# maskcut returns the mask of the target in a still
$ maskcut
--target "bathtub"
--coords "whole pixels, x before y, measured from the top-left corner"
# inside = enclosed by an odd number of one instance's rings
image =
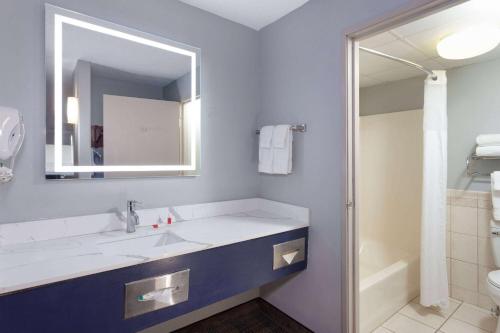
[[[360,307],[360,333],[370,333],[383,323],[411,300],[417,296],[419,291],[419,255],[412,255],[408,252],[389,248],[383,244],[364,242],[360,248],[359,261],[359,270],[360,281],[359,285],[360,295],[359,301]]]

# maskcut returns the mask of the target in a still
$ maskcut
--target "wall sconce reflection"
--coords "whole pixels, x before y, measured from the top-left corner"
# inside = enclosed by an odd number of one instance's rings
[[[70,124],[76,125],[78,124],[79,116],[79,99],[76,97],[68,97],[67,100],[67,122]]]

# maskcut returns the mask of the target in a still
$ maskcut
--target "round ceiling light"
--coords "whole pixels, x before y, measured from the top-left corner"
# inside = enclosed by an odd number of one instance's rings
[[[437,45],[437,51],[440,56],[445,59],[457,60],[470,58],[478,56],[488,52],[492,50],[498,46],[500,42],[500,29],[495,27],[487,26],[480,26],[467,29],[450,35],[441,40]]]

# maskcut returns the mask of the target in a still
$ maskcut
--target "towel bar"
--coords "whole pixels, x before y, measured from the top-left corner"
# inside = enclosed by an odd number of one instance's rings
[[[305,124],[300,124],[296,125],[292,125],[291,127],[291,130],[295,132],[299,132],[302,133],[307,132],[307,125]],[[260,134],[260,130],[256,130],[256,134],[258,135]]]
[[[500,160],[500,156],[479,156],[474,153],[472,153],[467,157],[466,162],[466,166],[467,176],[472,177],[480,176],[484,177],[488,177],[491,175],[489,174],[477,172],[474,172],[472,167],[473,161],[484,160]]]

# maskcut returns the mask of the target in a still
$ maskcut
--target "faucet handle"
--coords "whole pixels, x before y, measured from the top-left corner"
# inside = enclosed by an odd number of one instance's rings
[[[142,206],[142,203],[138,201],[134,200],[128,200],[127,203],[127,207],[132,208],[130,209],[134,209],[139,206]]]

